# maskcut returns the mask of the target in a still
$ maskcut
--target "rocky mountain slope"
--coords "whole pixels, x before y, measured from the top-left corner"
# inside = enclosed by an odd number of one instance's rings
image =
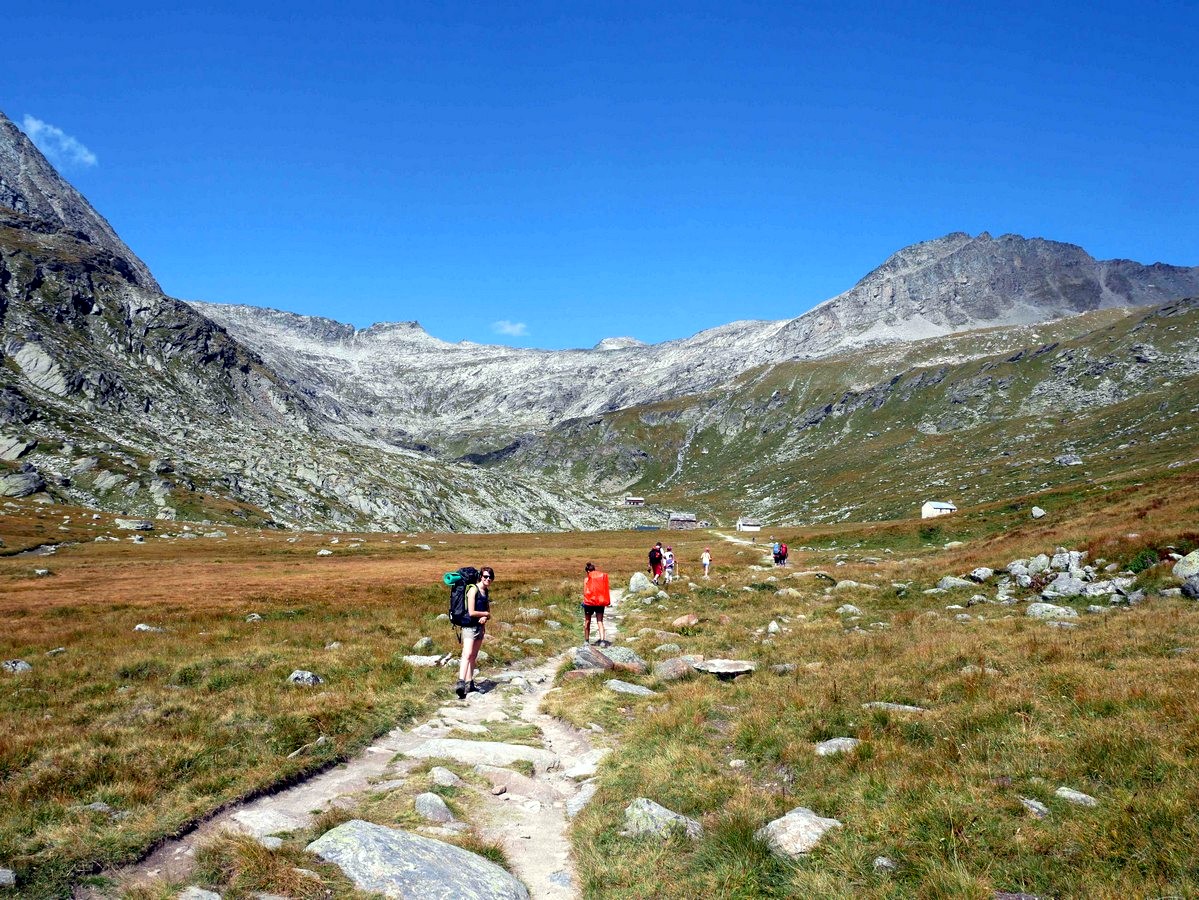
[[[952,235],[900,251],[851,290],[798,318],[777,322],[737,322],[662,345],[610,338],[587,350],[541,351],[439,341],[411,321],[357,329],[329,320],[241,306],[181,302],[163,295],[145,267],[88,204],[0,113],[0,496],[60,500],[151,517],[249,521],[321,528],[521,530],[621,527],[662,516],[671,506],[693,507],[720,521],[750,510],[782,521],[909,514],[910,493],[950,485],[982,441],[1024,443],[1031,410],[1046,418],[1061,390],[1075,398],[1058,432],[1087,447],[1086,421],[1120,421],[1121,435],[1141,427],[1118,417],[1148,396],[1189,424],[1169,384],[1194,377],[1194,353],[1176,329],[1195,331],[1193,304],[1171,303],[1184,294],[1199,294],[1199,269],[1094,260],[1079,248],[1033,238]],[[625,488],[652,495],[654,506],[640,511],[620,508]],[[903,487],[879,488],[878,473],[890,468]],[[1002,489],[1030,490],[1032,481],[1010,478]]]
[[[388,443],[484,458],[559,422],[711,390],[752,369],[794,360],[822,357],[860,347],[946,335],[995,326],[1042,322],[1091,310],[1156,304],[1199,292],[1199,267],[1147,266],[1125,260],[1097,261],[1074,245],[1010,235],[974,237],[958,233],[900,250],[847,292],[794,319],[776,322],[737,322],[674,341],[649,346],[626,340],[604,341],[591,350],[543,351],[441,341],[425,333],[416,322],[377,325],[360,330],[331,321],[253,307],[198,303],[194,306],[254,349],[297,388],[313,398],[329,418]]]

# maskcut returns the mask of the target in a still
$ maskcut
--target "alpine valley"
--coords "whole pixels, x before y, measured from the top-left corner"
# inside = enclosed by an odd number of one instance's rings
[[[612,337],[589,349],[546,351],[440,341],[413,322],[377,324],[365,329],[269,309],[175,299],[164,295],[149,270],[11,121],[0,116],[0,495],[80,505],[143,517],[350,530],[525,531],[614,528],[663,523],[668,511],[682,509],[721,524],[747,514],[780,524],[911,517],[927,498],[974,506],[1192,462],[1199,456],[1199,268],[1094,259],[1079,247],[1043,239],[956,233],[901,249],[850,289],[794,319],[737,322],[659,345]],[[628,493],[646,497],[644,508],[625,507]]]

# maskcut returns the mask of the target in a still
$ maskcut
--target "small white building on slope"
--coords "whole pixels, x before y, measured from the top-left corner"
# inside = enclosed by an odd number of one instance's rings
[[[957,511],[957,506],[950,502],[934,501],[926,501],[921,508],[921,519],[927,519],[949,514]]]

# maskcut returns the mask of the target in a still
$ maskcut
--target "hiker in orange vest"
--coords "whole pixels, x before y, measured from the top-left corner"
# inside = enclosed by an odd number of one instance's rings
[[[610,646],[610,642],[606,640],[604,617],[605,609],[611,604],[608,574],[597,570],[593,562],[588,562],[585,567],[585,577],[582,607],[585,618],[584,635],[584,643],[588,645],[591,629],[592,617],[596,617],[598,634],[597,646],[604,647]]]

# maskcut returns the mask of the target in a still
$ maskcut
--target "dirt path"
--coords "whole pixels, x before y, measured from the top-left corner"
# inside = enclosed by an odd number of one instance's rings
[[[112,874],[124,885],[160,881],[187,883],[194,868],[195,850],[224,829],[265,837],[307,827],[317,813],[332,806],[357,807],[361,794],[399,787],[424,757],[455,758],[458,772],[476,771],[493,785],[459,797],[470,826],[483,838],[503,845],[515,874],[527,885],[533,900],[566,900],[580,895],[567,836],[569,801],[579,802],[591,792],[586,780],[603,748],[597,747],[599,733],[581,731],[540,711],[540,706],[569,651],[532,668],[506,671],[480,681],[487,689],[461,701],[452,698],[415,727],[394,729],[344,764],[280,792],[226,810],[181,839],[168,843],[137,865]],[[530,777],[501,764],[508,753],[527,752],[529,748],[496,742],[489,734],[507,723],[530,723],[539,730],[540,752]],[[609,639],[617,635],[620,616],[616,609],[623,592],[613,589],[613,608],[607,621]],[[446,828],[431,825],[422,831],[440,837],[464,825],[452,823]]]

